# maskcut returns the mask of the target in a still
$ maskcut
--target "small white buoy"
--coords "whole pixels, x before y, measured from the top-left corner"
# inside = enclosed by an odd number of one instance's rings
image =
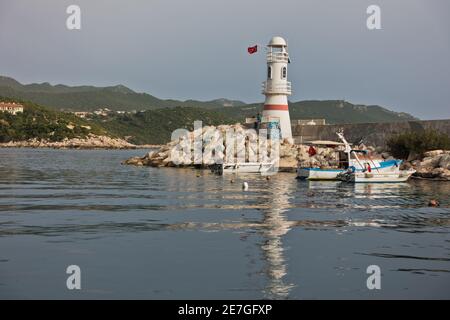
[[[243,182],[242,187],[243,190],[246,191],[248,190],[248,186],[249,187],[247,182]]]

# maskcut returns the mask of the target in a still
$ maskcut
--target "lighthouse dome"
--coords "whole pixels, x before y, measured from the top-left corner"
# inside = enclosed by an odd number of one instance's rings
[[[276,36],[272,38],[269,43],[268,46],[287,46],[287,44],[285,40],[282,37]]]

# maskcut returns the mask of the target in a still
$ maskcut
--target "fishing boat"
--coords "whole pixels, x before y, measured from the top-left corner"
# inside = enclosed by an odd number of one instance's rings
[[[275,161],[270,162],[250,162],[232,163],[228,163],[218,164],[211,167],[212,171],[220,175],[230,173],[262,173],[262,174],[271,172],[275,170]]]
[[[342,142],[341,143],[330,141],[313,141],[312,144],[319,145],[324,145],[334,147],[344,146],[344,150],[336,150],[336,157],[338,160],[338,165],[332,168],[316,167],[305,167],[299,166],[297,169],[297,179],[316,180],[339,180],[338,175],[343,172],[344,172],[349,168],[353,168],[357,172],[363,172],[369,165],[374,171],[387,172],[392,172],[398,170],[403,160],[391,159],[393,160],[388,160],[372,159],[368,157],[368,151],[352,149],[350,145],[345,138],[342,131],[336,133]]]
[[[399,170],[388,172],[367,172],[369,171],[362,172],[358,172],[349,170],[338,175],[338,179],[345,182],[356,183],[386,183],[401,182],[405,182],[416,172],[413,168],[408,170]]]

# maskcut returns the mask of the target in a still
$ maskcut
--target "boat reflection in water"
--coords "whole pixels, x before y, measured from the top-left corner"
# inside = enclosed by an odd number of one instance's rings
[[[385,198],[386,196],[393,197],[401,197],[402,192],[411,190],[411,185],[406,182],[402,182],[398,183],[377,183],[355,184],[354,189],[355,197],[370,197],[374,198],[381,197]]]
[[[299,286],[308,281],[300,276],[292,277],[289,271],[289,259],[292,255],[284,242],[289,231],[296,228],[312,230],[316,229],[325,230],[341,235],[345,233],[350,234],[352,230],[372,230],[382,228],[391,231],[395,230],[410,231],[425,226],[448,225],[440,215],[438,219],[429,213],[423,215],[414,210],[414,215],[409,214],[410,210],[423,207],[423,199],[415,197],[415,188],[419,192],[423,186],[414,183],[350,184],[337,181],[298,181],[289,174],[279,173],[268,180],[260,176],[248,174],[240,174],[233,176],[234,183],[230,183],[229,177],[226,179],[212,175],[205,175],[205,179],[199,179],[197,184],[192,185],[193,172],[186,171],[186,176],[175,179],[176,183],[170,186],[170,190],[176,193],[183,208],[202,208],[221,209],[231,214],[236,211],[242,212],[239,219],[226,215],[221,218],[217,216],[208,221],[187,221],[172,223],[164,227],[170,230],[205,230],[210,231],[225,230],[244,233],[241,239],[245,240],[255,234],[259,235],[257,242],[249,241],[251,247],[256,248],[261,253],[256,273],[249,269],[248,275],[256,280],[256,284],[249,287],[244,285],[242,290],[258,291],[258,296],[267,299],[286,299],[300,297]],[[250,186],[249,191],[242,191],[240,185],[247,180]],[[252,254],[248,253],[250,264],[253,264]],[[253,218],[254,209],[259,213]],[[289,220],[288,213],[295,213]],[[185,193],[186,189],[195,193]],[[200,197],[202,202],[196,203]],[[372,251],[364,254],[372,255]],[[262,286],[258,280],[264,281]]]

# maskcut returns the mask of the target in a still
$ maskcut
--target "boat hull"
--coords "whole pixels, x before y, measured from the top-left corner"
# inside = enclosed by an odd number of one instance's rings
[[[365,172],[345,173],[340,175],[339,178],[343,181],[353,183],[389,183],[406,182],[416,170],[399,170],[396,172],[380,172],[372,173]]]
[[[236,164],[223,164],[221,167],[221,172],[222,174],[233,173],[266,173],[270,172],[275,169],[274,168],[274,163],[240,163]]]
[[[297,178],[301,179],[312,180],[338,180],[337,175],[343,171],[338,169],[336,170],[327,169],[305,168],[299,168],[297,171]]]
[[[339,180],[338,175],[346,170],[342,169],[332,169],[310,168],[301,168],[301,167],[297,169],[297,178],[304,180]],[[398,171],[398,167],[400,166],[401,162],[400,160],[390,160],[388,161],[376,162],[377,166],[372,169],[373,171],[384,172],[394,172]],[[352,166],[354,166],[356,171],[360,172],[364,169],[360,165],[356,163],[352,163]]]

